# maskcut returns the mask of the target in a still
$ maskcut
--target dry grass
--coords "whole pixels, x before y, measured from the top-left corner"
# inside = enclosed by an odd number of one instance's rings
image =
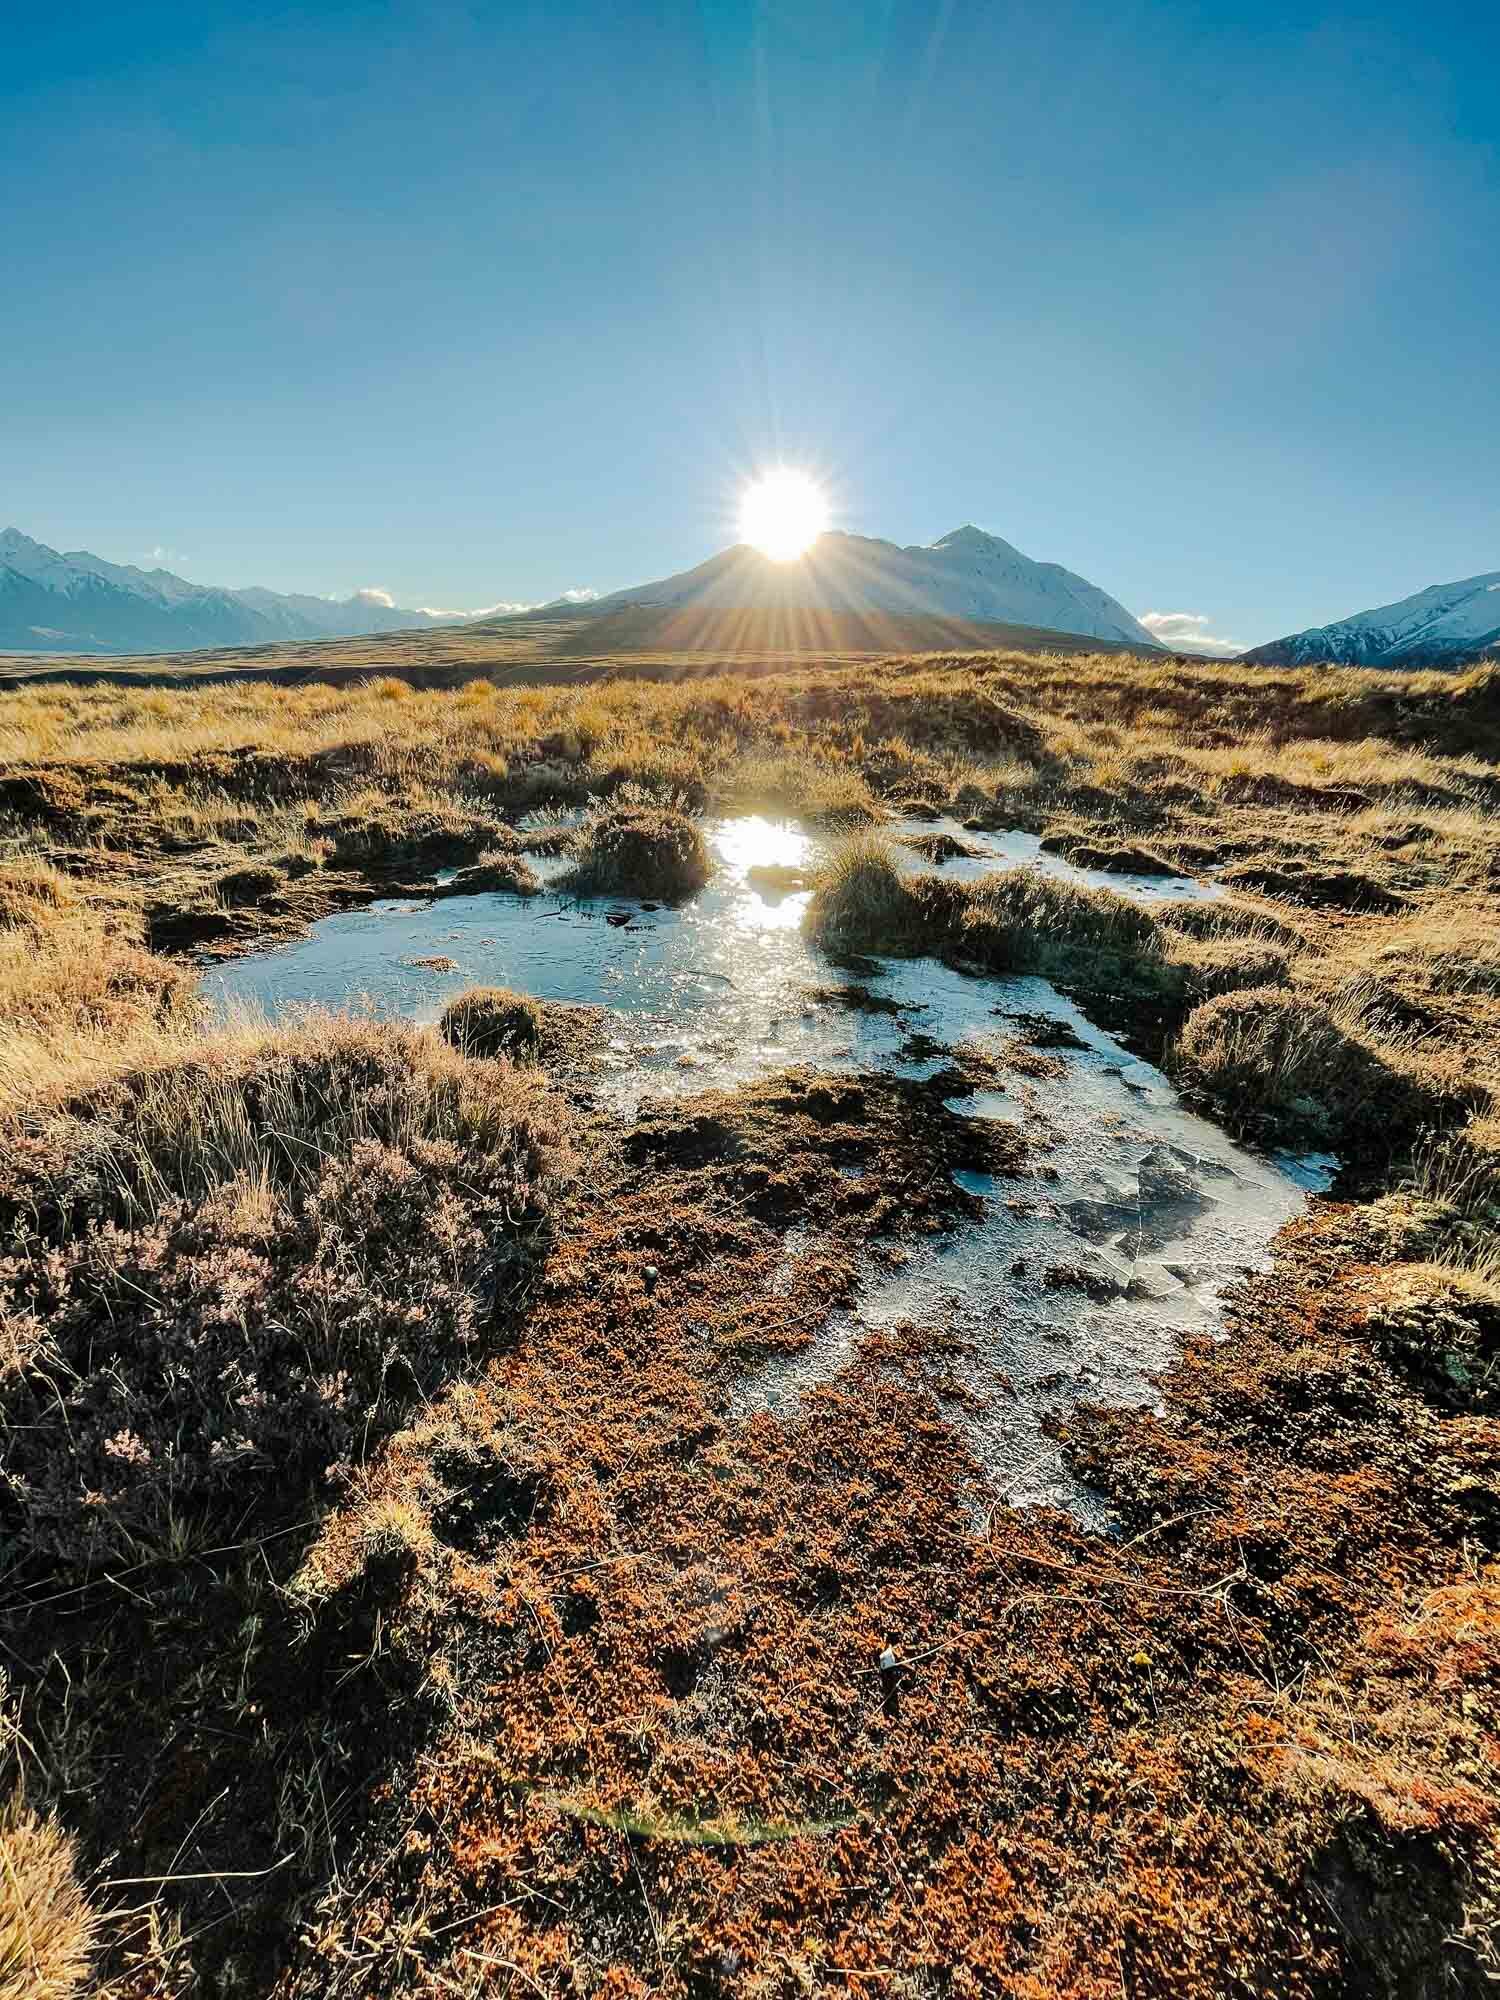
[[[712,871],[712,861],[700,827],[682,808],[682,795],[668,791],[665,803],[652,799],[648,787],[638,780],[622,788],[615,801],[590,813],[571,843],[576,860],[560,886],[579,896],[621,894],[678,901],[703,886]]]
[[[442,1036],[465,1055],[482,1059],[503,1055],[516,1059],[535,1054],[540,1040],[543,1017],[537,1003],[528,996],[500,988],[470,988],[446,1006],[438,1024]]]
[[[233,1181],[265,1182],[289,1193],[306,1194],[329,1161],[367,1143],[399,1149],[430,1143],[450,1144],[487,1161],[513,1146],[537,1119],[535,1087],[512,1072],[476,1072],[428,1030],[312,1014],[287,1027],[247,1026],[202,1038],[184,1036],[117,1044],[108,1069],[98,1060],[83,1091],[30,1098],[8,1121],[14,1159],[24,1159],[28,1181],[50,1200],[129,1222],[153,1217],[171,1202],[194,1201]],[[79,1072],[71,1062],[58,1071],[76,1086]]]
[[[100,1918],[87,1899],[77,1877],[75,1844],[51,1817],[45,1818],[29,1810],[16,1796],[0,1810],[0,2000],[71,2000],[85,1991],[95,1957]]]

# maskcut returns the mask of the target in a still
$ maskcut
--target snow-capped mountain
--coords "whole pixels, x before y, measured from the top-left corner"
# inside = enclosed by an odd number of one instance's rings
[[[747,544],[738,544],[690,570],[599,598],[591,609],[603,612],[633,606],[734,610],[791,609],[860,614],[875,612],[1022,625],[1120,642],[1154,653],[1162,648],[1124,606],[1094,584],[1057,564],[1034,562],[1000,538],[967,525],[926,546],[901,547],[890,542],[833,531],[824,532],[800,560],[775,563]]]
[[[438,614],[394,606],[380,593],[362,592],[342,601],[248,589],[197,586],[165,570],[113,564],[85,551],[60,553],[11,528],[0,533],[0,650],[121,654],[238,646],[461,623],[462,614]]]
[[[1431,586],[1404,599],[1262,645],[1242,655],[1248,662],[1281,665],[1324,663],[1412,667],[1461,665],[1500,653],[1500,570],[1448,584]]]

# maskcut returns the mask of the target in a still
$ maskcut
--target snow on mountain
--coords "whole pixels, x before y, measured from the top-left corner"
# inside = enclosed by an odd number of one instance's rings
[[[1243,656],[1248,662],[1281,665],[1320,663],[1398,666],[1456,666],[1500,653],[1500,570],[1444,585],[1434,585],[1394,603],[1366,611],[1325,626],[1306,630],[1251,650]]]
[[[685,572],[599,598],[591,609],[605,612],[629,605],[733,610],[796,609],[859,614],[881,612],[911,617],[932,616],[1023,625],[1121,642],[1155,653],[1161,647],[1125,607],[1094,584],[1057,564],[1035,562],[998,537],[967,525],[926,546],[901,547],[891,542],[832,531],[825,532],[799,560],[777,564],[749,545],[739,544]]]
[[[115,654],[276,643],[283,640],[345,636],[461,622],[463,614],[437,614],[395,606],[380,592],[362,592],[342,601],[268,591],[194,585],[164,569],[112,564],[84,550],[60,553],[11,528],[0,533],[0,649]]]

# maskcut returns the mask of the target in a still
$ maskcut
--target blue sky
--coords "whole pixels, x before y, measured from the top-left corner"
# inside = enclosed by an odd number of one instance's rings
[[[1500,564],[1500,122],[1493,113],[1500,10],[1468,0],[1329,6],[1174,0],[828,0],[636,5],[222,5],[213,0],[80,0],[8,16],[0,88],[0,182],[5,202],[0,524],[119,560],[161,560],[196,580],[329,592],[382,586],[404,603],[464,607],[637,582],[690,564],[732,539],[735,484],[759,463],[787,458],[828,476],[839,525],[907,543],[972,521],[1098,582],[1134,610],[1191,611],[1212,632],[1249,643]]]

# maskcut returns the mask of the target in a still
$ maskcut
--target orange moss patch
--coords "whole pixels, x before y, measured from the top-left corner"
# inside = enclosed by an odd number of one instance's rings
[[[504,1467],[490,1531],[455,1548],[438,1533],[384,1599],[388,1645],[439,1688],[445,1715],[416,1759],[392,1772],[343,1868],[362,1870],[358,1906],[334,1895],[285,1992],[322,1992],[342,1953],[384,1954],[422,1916],[402,1991],[437,1995],[487,1957],[541,1992],[765,1993],[930,1988],[1031,2000],[1167,1993],[1399,1991],[1437,1962],[1461,1979],[1486,1940],[1487,1858],[1495,1827],[1495,1580],[1467,1572],[1444,1431],[1331,1315],[1326,1277],[1346,1225],[1332,1208],[1302,1224],[1280,1273],[1245,1291],[1225,1343],[1195,1342],[1174,1375],[1167,1413],[1081,1412],[1070,1423],[1074,1462],[1109,1490],[1123,1525],[1113,1542],[1052,1513],[995,1511],[973,1532],[982,1479],[928,1393],[898,1373],[895,1342],[780,1420],[726,1416],[726,1364],[773,1295],[776,1237],[741,1204],[755,1181],[754,1104],[736,1122],[720,1100],[721,1126],[696,1106],[644,1125],[645,1178],[625,1163],[564,1239],[518,1353],[394,1442],[315,1553],[330,1576],[349,1573],[368,1509],[413,1498],[432,1521],[469,1466]],[[519,1468],[541,1505],[511,1506]],[[793,1312],[810,1326],[823,1302],[801,1292]]]

